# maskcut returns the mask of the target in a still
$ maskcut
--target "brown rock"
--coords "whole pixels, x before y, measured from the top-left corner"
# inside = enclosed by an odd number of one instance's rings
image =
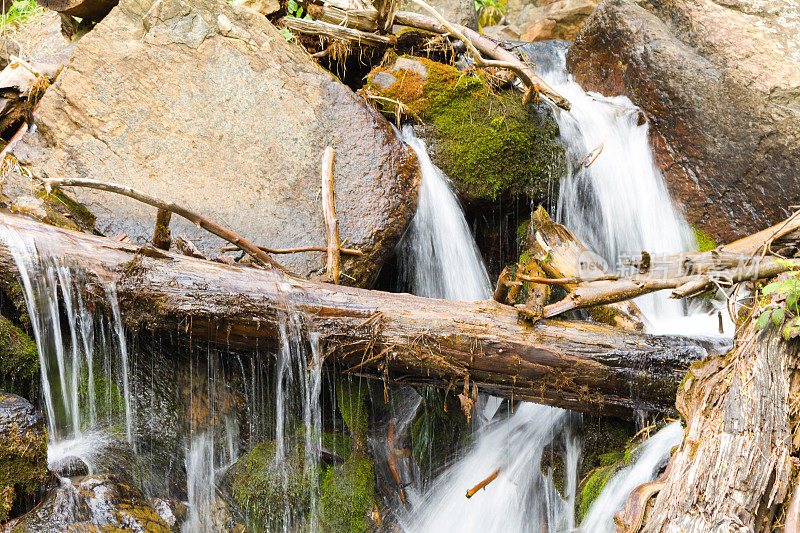
[[[510,0],[508,4],[508,19],[515,26],[522,29],[521,40],[531,42],[535,41],[556,39],[573,40],[576,36],[597,5],[598,0]]]
[[[474,0],[428,0],[427,3],[437,10],[444,18],[453,23],[462,25],[477,31],[479,26],[477,13]],[[412,11],[428,15],[430,14],[409,0],[400,0],[398,10]]]
[[[768,5],[734,0],[723,4],[705,0],[641,4],[626,0],[606,0],[597,9],[569,53],[569,69],[585,88],[609,94],[626,94],[645,111],[651,123],[652,144],[671,191],[683,204],[690,221],[720,241],[729,241],[775,223],[787,216],[789,206],[800,204],[800,40],[796,39],[800,20],[800,8],[795,2],[779,0]]]
[[[364,251],[364,256],[347,256],[343,263],[343,283],[369,285],[414,213],[418,172],[415,156],[394,134],[389,124],[350,90],[284,38],[260,13],[220,0],[123,0],[109,15],[77,43],[71,60],[42,99],[36,119],[40,135],[28,137],[14,152],[35,176],[90,178],[121,183],[190,208],[257,243],[278,248],[326,244],[319,192],[322,151],[329,144],[335,149],[334,189],[340,236],[351,247]],[[97,216],[97,229],[110,236],[124,231],[134,242],[147,242],[153,233],[155,210],[124,197],[77,188],[73,195]],[[170,224],[173,234],[185,233],[210,258],[226,243],[175,216]],[[308,275],[324,266],[324,253],[283,255],[278,261],[299,274]]]

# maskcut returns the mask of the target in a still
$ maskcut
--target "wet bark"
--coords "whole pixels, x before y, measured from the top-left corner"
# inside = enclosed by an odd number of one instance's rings
[[[637,409],[672,412],[676,388],[688,365],[707,352],[697,341],[653,336],[588,323],[548,320],[532,323],[519,320],[516,309],[493,302],[455,302],[339,286],[298,279],[276,269],[233,266],[191,258],[95,236],[67,231],[10,215],[0,214],[0,224],[35,237],[39,250],[47,250],[85,270],[86,298],[96,306],[107,306],[102,286],[105,280],[116,281],[121,310],[128,327],[168,333],[189,340],[211,342],[233,350],[272,349],[277,344],[278,326],[288,313],[300,313],[309,326],[320,335],[326,354],[326,363],[359,374],[402,383],[432,385],[457,390],[468,377],[483,392],[517,400],[528,400],[590,413],[628,417]],[[6,245],[0,242],[0,276],[7,278],[16,274],[16,266]]]
[[[645,516],[643,530],[649,532],[770,531],[779,523],[791,524],[796,513],[788,503],[792,462],[800,435],[796,431],[797,412],[800,389],[797,342],[786,343],[778,326],[757,333],[751,323],[740,335],[737,345],[730,353],[693,366],[679,393],[677,405],[688,426],[684,440],[671,459],[665,475],[645,499],[641,497],[641,491],[633,491],[625,512],[617,516],[622,531],[640,531],[640,518],[651,494],[658,492]]]

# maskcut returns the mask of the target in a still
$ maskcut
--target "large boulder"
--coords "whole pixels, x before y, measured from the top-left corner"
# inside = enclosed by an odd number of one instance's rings
[[[69,62],[42,100],[37,115],[38,135],[31,136],[13,152],[35,177],[88,178],[121,183],[190,208],[259,244],[280,248],[326,244],[319,191],[323,148],[331,144],[335,151],[334,189],[340,236],[348,247],[362,249],[363,256],[345,256],[342,280],[355,284],[369,284],[410,220],[415,207],[418,172],[415,155],[394,134],[389,124],[336,78],[313,62],[298,46],[287,42],[265,17],[248,8],[220,0],[124,0],[77,44]],[[97,216],[97,229],[111,236],[123,231],[136,243],[152,238],[155,210],[124,197],[82,189],[73,194]],[[182,219],[173,218],[172,234],[185,233],[208,255],[215,255],[225,243]],[[324,253],[284,255],[279,261],[298,274],[308,275],[324,266]]]
[[[49,477],[47,466],[47,437],[43,419],[28,401],[18,396],[0,391],[0,523],[5,522],[11,515],[32,507]]]
[[[478,30],[479,25],[475,2],[474,0],[430,0],[426,2],[435,9],[446,19],[451,22],[462,25],[475,30]],[[417,12],[429,15],[429,12],[420,7],[410,0],[402,0],[399,5],[398,9]]]
[[[693,0],[645,3],[628,0],[606,0],[599,6],[570,51],[568,66],[575,77],[585,88],[609,94],[626,94],[644,110],[651,123],[652,144],[673,195],[681,201],[691,222],[718,240],[728,241],[782,220],[791,206],[800,204],[800,39],[796,38],[800,17],[800,5],[790,0],[768,2]]]

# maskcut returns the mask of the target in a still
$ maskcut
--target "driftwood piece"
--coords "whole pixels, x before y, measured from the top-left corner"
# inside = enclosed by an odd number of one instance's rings
[[[166,202],[129,187],[117,184],[109,183],[88,179],[78,179],[61,178],[41,180],[49,193],[51,187],[84,187],[116,193],[132,198],[161,210],[169,211],[182,217],[211,233],[233,244],[249,254],[266,267],[286,270],[271,258],[262,250],[234,232],[209,220],[195,212],[171,202]]]
[[[779,506],[786,504],[792,468],[790,456],[798,447],[792,443],[797,420],[797,403],[800,398],[797,345],[786,343],[778,327],[771,327],[757,334],[752,323],[745,328],[735,349],[729,354],[693,366],[679,393],[677,405],[688,425],[683,442],[671,459],[663,486],[646,514],[643,530],[647,532],[772,531],[777,519]],[[623,531],[637,531],[636,523],[623,525]],[[629,501],[629,507],[646,506],[646,501]]]
[[[379,47],[391,46],[396,42],[396,38],[391,35],[380,35],[376,33],[365,32],[359,30],[325,22],[318,20],[309,20],[292,17],[284,17],[280,19],[282,25],[292,31],[344,41],[351,42],[360,45]]]
[[[103,309],[109,305],[102,289],[106,281],[116,281],[121,313],[130,330],[163,332],[195,342],[203,340],[229,350],[277,349],[279,328],[287,313],[299,313],[320,338],[328,363],[347,369],[361,364],[354,374],[408,384],[451,388],[469,380],[485,393],[516,400],[528,400],[599,415],[630,417],[639,409],[666,413],[673,412],[675,390],[689,364],[705,355],[707,346],[697,341],[675,337],[653,336],[595,324],[544,319],[535,324],[518,320],[516,309],[493,302],[456,302],[338,286],[298,279],[277,269],[258,269],[214,263],[57,228],[7,214],[0,214],[0,224],[35,239],[39,251],[52,250],[60,259],[83,269],[86,302]],[[0,276],[7,279],[18,274],[13,258],[5,243],[0,242]]]
[[[609,276],[600,264],[596,255],[591,252],[564,226],[551,220],[546,211],[540,207],[532,214],[532,245],[531,254],[548,277],[558,281],[570,294],[574,294],[584,283],[582,278],[603,279]],[[615,300],[580,307],[585,308],[598,306],[589,313],[600,321],[628,329],[639,331],[643,330],[646,323],[644,316],[636,304],[628,301],[622,302]],[[544,316],[548,318],[550,312],[561,302],[544,307]],[[536,282],[542,282],[540,277]]]
[[[519,76],[529,94],[531,89],[537,94],[542,96],[550,101],[555,105],[566,110],[571,109],[568,101],[552,89],[547,83],[534,73],[530,67],[511,52],[503,48],[495,42],[477,32],[466,27],[445,21],[446,25],[442,23],[443,18],[438,19],[411,12],[397,11],[394,15],[394,23],[441,34],[452,33],[450,29],[455,29],[455,35],[460,39],[464,39],[465,44],[473,46],[475,50],[501,63],[494,63],[483,60],[484,65],[511,69]]]
[[[298,247],[277,249],[259,245],[258,248],[269,254],[286,254],[310,252],[327,252],[327,246],[304,246]],[[344,248],[340,247],[339,250],[342,255],[354,255],[358,256],[363,255],[363,251],[356,249]],[[241,250],[238,246],[226,246],[221,249],[221,252],[229,252]]]
[[[316,5],[312,4],[307,7],[307,12],[313,19],[339,26],[343,26],[366,32],[376,32],[379,28],[378,19],[379,15],[378,11],[374,9],[352,9],[346,10],[338,7],[326,5]]]
[[[338,225],[338,221],[335,214],[335,206],[333,183],[334,150],[329,146],[324,150],[323,157],[321,175],[322,189],[322,209],[325,223],[327,246],[326,269],[327,274],[331,276],[334,284],[338,285],[340,276],[340,242]]]
[[[497,478],[501,470],[498,468],[491,474],[486,478],[470,489],[466,493],[466,498],[470,498],[476,493],[480,490],[486,487],[486,486]]]

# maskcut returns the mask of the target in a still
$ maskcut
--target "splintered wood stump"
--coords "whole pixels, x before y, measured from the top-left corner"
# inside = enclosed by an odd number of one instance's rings
[[[689,364],[706,355],[706,348],[697,341],[648,335],[594,324],[543,319],[535,324],[519,320],[516,309],[493,302],[456,302],[338,286],[295,278],[277,269],[262,269],[211,262],[60,229],[2,213],[0,221],[7,229],[34,237],[39,250],[47,250],[84,271],[86,300],[103,309],[108,305],[102,288],[106,279],[116,281],[121,312],[129,329],[163,332],[195,342],[204,341],[232,350],[274,349],[278,346],[279,325],[288,313],[300,313],[309,327],[320,335],[328,362],[364,375],[412,385],[459,386],[468,378],[486,393],[517,400],[528,400],[600,415],[630,417],[638,409],[672,413],[676,388]],[[18,274],[8,246],[0,238],[0,275],[7,279]]]
[[[619,516],[622,531],[639,531],[638,517],[647,509],[643,530],[647,532],[770,531],[781,521],[781,506],[788,505],[788,491],[792,472],[791,455],[797,451],[800,441],[797,426],[800,397],[800,378],[797,342],[787,343],[776,326],[758,334],[750,323],[742,332],[736,348],[730,353],[693,366],[679,394],[677,405],[688,425],[683,442],[671,459],[666,474],[649,493],[658,492],[651,508],[638,490],[632,493],[625,513]],[[787,512],[787,520],[795,515]]]

